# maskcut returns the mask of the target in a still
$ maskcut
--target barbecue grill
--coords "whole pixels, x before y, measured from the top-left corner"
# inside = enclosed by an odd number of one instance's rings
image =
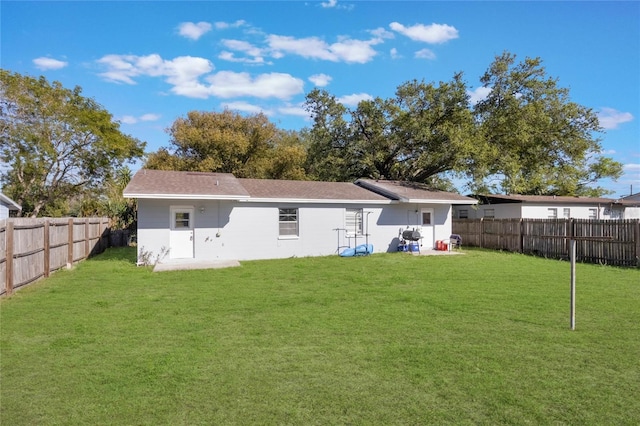
[[[421,233],[417,230],[414,229],[412,230],[409,229],[402,231],[402,228],[399,233],[399,237],[401,236],[402,238],[399,243],[398,247],[398,251],[402,251],[419,252],[420,250],[418,241],[422,238]]]

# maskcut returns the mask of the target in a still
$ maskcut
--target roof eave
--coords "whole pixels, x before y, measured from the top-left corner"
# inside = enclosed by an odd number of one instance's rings
[[[158,194],[136,193],[123,193],[124,198],[152,199],[176,199],[185,200],[189,199],[204,200],[220,200],[243,201],[249,198],[247,195],[223,195],[201,194]]]
[[[249,197],[239,201],[245,202],[266,203],[266,202],[310,204],[379,204],[384,205],[393,203],[393,200],[385,200],[347,199],[312,199],[290,198],[268,198]]]
[[[469,205],[478,204],[478,200],[454,200],[432,199],[401,199],[401,203],[402,202],[417,204],[450,204],[465,205]]]

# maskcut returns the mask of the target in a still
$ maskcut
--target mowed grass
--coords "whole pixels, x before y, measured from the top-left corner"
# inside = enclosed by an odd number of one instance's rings
[[[640,270],[578,264],[577,271],[577,330],[569,331],[569,263],[511,254],[467,249],[461,256],[416,257],[400,253],[357,258],[326,257],[244,262],[240,268],[156,273],[135,266],[133,249],[111,249],[106,253],[21,290],[1,301],[1,425],[52,424],[184,425],[205,424],[585,424],[640,425]]]

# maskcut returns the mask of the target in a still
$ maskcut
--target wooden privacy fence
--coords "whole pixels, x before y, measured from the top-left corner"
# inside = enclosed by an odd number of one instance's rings
[[[48,277],[50,273],[64,267],[69,267],[75,263],[102,252],[109,244],[109,218],[47,218],[39,219],[11,218],[0,221],[0,295],[11,294],[15,289],[28,284],[43,277]]]
[[[453,219],[453,233],[461,236],[464,245],[530,254],[559,259],[569,259],[569,240],[573,237],[580,237],[576,243],[576,260],[580,262],[596,263],[620,266],[640,266],[640,220],[543,219]],[[584,237],[611,237],[611,239],[590,239]]]

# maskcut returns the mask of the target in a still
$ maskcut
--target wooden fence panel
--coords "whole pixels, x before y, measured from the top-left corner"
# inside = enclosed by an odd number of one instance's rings
[[[109,243],[109,233],[108,218],[76,219],[72,218],[52,219],[39,219],[11,218],[0,221],[0,295],[9,294],[14,290],[46,276],[51,272],[66,266],[70,266],[73,262],[83,260],[92,255],[100,253]]]
[[[52,272],[67,266],[68,260],[69,223],[68,219],[52,219],[50,222],[49,231],[50,253],[50,272]]]
[[[453,228],[453,233],[460,235],[463,239],[463,243],[468,245],[478,247],[482,247],[482,219],[468,219],[464,220],[454,220],[455,225]]]
[[[85,246],[86,230],[85,221],[77,219],[73,221],[73,257],[72,259],[73,263],[86,259],[88,253],[85,252]]]
[[[554,258],[559,259],[569,259],[569,249],[566,237],[570,235],[570,219],[524,219],[522,222],[522,253]]]
[[[461,235],[464,245],[512,251],[558,259],[569,259],[569,239],[576,236],[576,260],[580,262],[596,263],[620,266],[640,266],[640,220],[542,219],[454,219],[452,232]],[[602,239],[608,236],[612,239]]]
[[[7,239],[7,220],[1,220],[0,223],[0,281],[2,284],[0,287],[0,296],[6,294],[6,287],[7,265],[7,253],[6,249]]]

